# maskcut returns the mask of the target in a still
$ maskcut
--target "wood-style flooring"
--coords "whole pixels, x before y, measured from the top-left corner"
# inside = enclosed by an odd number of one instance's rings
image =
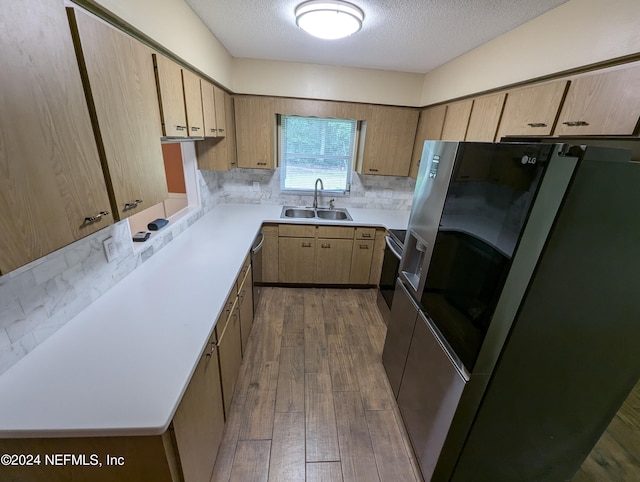
[[[572,482],[640,482],[640,381],[634,388],[610,424],[576,474]]]
[[[401,482],[422,480],[381,361],[386,328],[376,305],[376,291],[371,289],[277,288],[264,288],[240,372],[217,460],[211,481],[257,481],[378,481]]]

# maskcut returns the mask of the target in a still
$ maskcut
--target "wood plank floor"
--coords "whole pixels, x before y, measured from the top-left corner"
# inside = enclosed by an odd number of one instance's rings
[[[422,480],[381,362],[381,356],[386,328],[376,306],[376,291],[370,289],[270,288],[263,291],[243,362],[211,481],[325,481],[402,482]]]
[[[640,382],[638,382],[612,421],[571,482],[640,482]]]

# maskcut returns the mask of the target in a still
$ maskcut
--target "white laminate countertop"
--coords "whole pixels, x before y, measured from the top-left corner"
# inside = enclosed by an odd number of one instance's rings
[[[309,224],[309,220],[292,221],[280,219],[282,206],[270,205],[225,204],[217,206],[69,322],[0,377],[0,438],[150,435],[160,434],[167,429],[252,243],[263,222],[295,222]],[[354,222],[333,222],[311,221],[319,224],[368,225],[402,229],[407,227],[409,211],[400,211],[348,208]]]

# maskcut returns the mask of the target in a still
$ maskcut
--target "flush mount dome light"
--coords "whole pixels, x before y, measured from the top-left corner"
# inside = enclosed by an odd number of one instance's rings
[[[341,0],[311,0],[298,5],[295,10],[296,24],[306,32],[316,37],[324,39],[337,39],[345,37],[357,32],[361,29],[364,16],[363,11],[355,5]]]

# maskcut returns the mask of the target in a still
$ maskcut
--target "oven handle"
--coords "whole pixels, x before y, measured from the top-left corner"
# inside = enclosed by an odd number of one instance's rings
[[[385,235],[385,241],[387,246],[390,250],[397,258],[399,261],[402,257],[402,253],[398,252],[398,250],[399,246],[392,240],[391,239],[389,235]]]

